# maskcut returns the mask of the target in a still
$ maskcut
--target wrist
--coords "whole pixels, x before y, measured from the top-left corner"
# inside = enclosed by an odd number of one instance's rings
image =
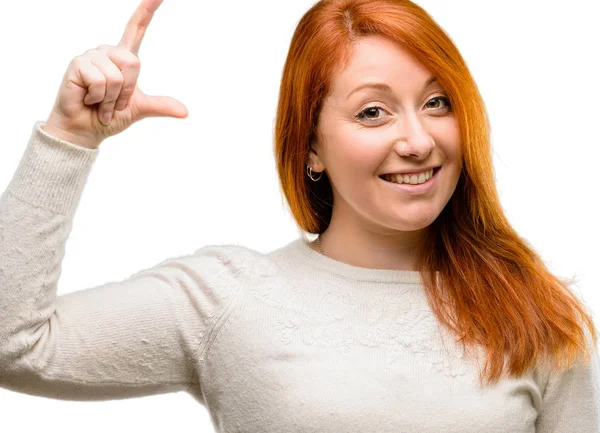
[[[96,149],[99,147],[100,143],[95,140],[79,135],[73,133],[66,129],[61,127],[50,121],[48,121],[40,128],[45,132],[51,135],[56,138],[66,141],[74,145],[90,149]]]

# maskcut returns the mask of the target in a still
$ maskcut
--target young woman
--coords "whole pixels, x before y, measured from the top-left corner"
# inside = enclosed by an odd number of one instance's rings
[[[412,431],[425,432],[600,433],[600,378],[596,329],[586,309],[564,282],[551,274],[532,248],[512,228],[503,213],[494,184],[488,124],[482,98],[456,46],[427,13],[409,0],[321,0],[298,23],[284,68],[276,124],[275,147],[280,184],[303,236],[267,254],[235,245],[207,245],[189,255],[167,259],[124,280],[56,297],[64,249],[84,186],[103,141],[144,118],[156,116],[187,117],[186,106],[171,98],[146,96],[136,85],[140,64],[137,54],[145,31],[162,0],[142,0],[117,47],[104,45],[72,59],[48,120],[36,122],[25,153],[0,202],[0,385],[19,392],[67,400],[107,400],[186,390],[208,409],[217,432],[315,432]],[[318,234],[316,241],[307,240],[305,233]]]

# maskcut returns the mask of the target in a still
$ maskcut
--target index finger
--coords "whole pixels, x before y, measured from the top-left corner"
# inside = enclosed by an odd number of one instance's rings
[[[159,7],[163,0],[142,0],[142,1],[128,22],[124,33],[118,45],[132,52],[137,56],[143,38],[147,28],[152,19],[154,13]]]

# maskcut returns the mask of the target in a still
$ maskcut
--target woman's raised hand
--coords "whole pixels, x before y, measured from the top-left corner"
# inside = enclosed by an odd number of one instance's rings
[[[168,96],[149,96],[143,93],[136,84],[140,70],[139,49],[146,30],[162,0],[143,0],[128,22],[121,40],[117,46],[102,45],[73,58],[64,76],[53,108],[43,129],[50,134],[74,144],[93,149],[97,148],[104,139],[122,132],[135,122],[147,117],[166,117],[185,118],[188,114],[186,107],[180,102]]]

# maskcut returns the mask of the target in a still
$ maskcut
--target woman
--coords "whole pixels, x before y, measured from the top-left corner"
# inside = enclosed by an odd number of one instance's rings
[[[514,231],[503,214],[493,182],[488,124],[482,99],[458,49],[424,10],[407,0],[322,0],[303,16],[293,37],[282,79],[275,138],[277,164],[282,189],[302,232],[319,234],[313,243],[303,236],[267,254],[235,245],[209,245],[185,256],[171,258],[120,281],[57,297],[56,290],[64,248],[81,194],[102,142],[143,118],[156,116],[187,117],[186,106],[171,98],[146,96],[137,86],[140,40],[162,0],[144,0],[132,17],[118,46],[104,45],[75,58],[69,66],[49,118],[35,124],[25,155],[0,201],[0,385],[19,392],[67,400],[110,400],[186,390],[208,409],[217,432],[400,431],[440,432],[600,432],[600,386],[596,328],[582,303],[544,265],[538,256]]]

